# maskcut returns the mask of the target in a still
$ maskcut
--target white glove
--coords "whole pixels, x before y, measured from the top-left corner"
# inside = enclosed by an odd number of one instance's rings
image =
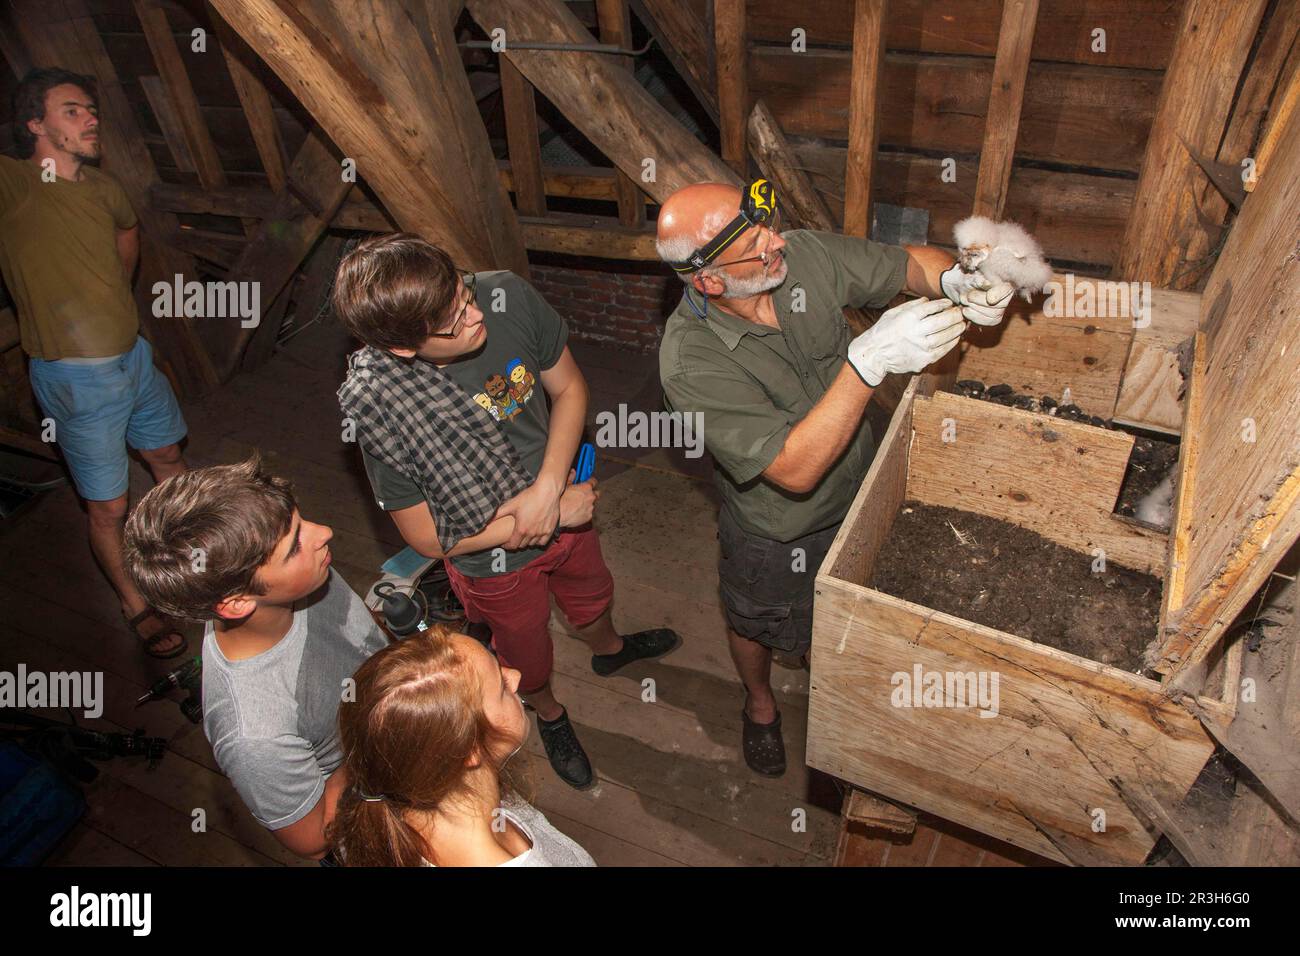
[[[888,373],[919,372],[947,353],[957,342],[965,328],[960,310],[946,299],[931,300],[920,298],[895,307],[885,312],[874,325],[851,342],[848,349],[848,360],[866,384],[875,388]]]
[[[1014,287],[1004,281],[994,284],[979,271],[968,273],[962,270],[958,264],[955,264],[940,276],[940,288],[950,301],[961,307],[964,319],[979,325],[995,326],[1001,323],[1007,306],[1015,292]]]

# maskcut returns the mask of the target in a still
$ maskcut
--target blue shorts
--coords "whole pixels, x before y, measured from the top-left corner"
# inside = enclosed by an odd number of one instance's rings
[[[56,424],[54,437],[66,460],[79,494],[87,500],[107,502],[128,492],[128,444],[135,449],[152,450],[179,442],[186,435],[187,428],[167,378],[153,366],[151,346],[141,337],[130,351],[103,362],[88,364],[31,359],[30,376],[33,390],[44,412]]]

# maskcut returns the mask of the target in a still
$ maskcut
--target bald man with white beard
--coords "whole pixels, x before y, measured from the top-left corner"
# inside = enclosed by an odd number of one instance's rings
[[[770,682],[772,650],[805,658],[810,644],[814,577],[873,459],[876,446],[864,410],[885,375],[919,372],[954,348],[968,320],[991,326],[1001,322],[1012,289],[978,290],[945,251],[923,246],[892,246],[826,232],[780,231],[779,207],[770,185],[759,179],[742,189],[708,182],[682,188],[664,203],[658,221],[657,251],[686,284],[682,301],[668,319],[660,350],[660,374],[667,404],[674,412],[701,414],[704,443],[715,460],[715,480],[721,496],[719,574],[731,656],[747,692],[742,714],[742,749],[748,767],[761,774],[779,777],[787,767],[780,715]],[[902,291],[921,297],[889,310],[867,331],[853,339],[842,311],[846,307],[883,307]]]

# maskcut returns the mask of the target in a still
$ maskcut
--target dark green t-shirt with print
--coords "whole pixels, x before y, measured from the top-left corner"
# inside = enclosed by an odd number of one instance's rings
[[[485,315],[487,341],[475,352],[443,367],[442,371],[489,411],[519,456],[522,467],[535,478],[543,462],[549,430],[549,407],[539,374],[558,363],[566,344],[568,331],[564,321],[528,282],[507,270],[477,273],[476,302]],[[410,479],[363,450],[363,461],[378,505],[386,511],[402,510],[425,501],[422,491]],[[469,577],[484,577],[516,571],[543,553],[543,549],[525,549],[506,553],[504,567],[493,568],[492,549],[451,558],[457,569]]]

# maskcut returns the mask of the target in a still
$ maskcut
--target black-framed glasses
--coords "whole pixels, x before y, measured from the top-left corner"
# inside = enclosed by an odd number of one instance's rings
[[[762,262],[766,269],[774,254],[771,249],[772,239],[780,232],[780,212],[779,207],[769,219],[756,227],[766,231],[767,237],[764,251],[755,256],[720,263],[714,262],[707,268],[719,268],[754,262]]]
[[[470,304],[476,301],[476,274],[471,272],[460,273],[460,278],[466,292],[466,298],[458,312],[455,320],[450,330],[446,332],[431,332],[429,337],[453,339],[459,335]]]

